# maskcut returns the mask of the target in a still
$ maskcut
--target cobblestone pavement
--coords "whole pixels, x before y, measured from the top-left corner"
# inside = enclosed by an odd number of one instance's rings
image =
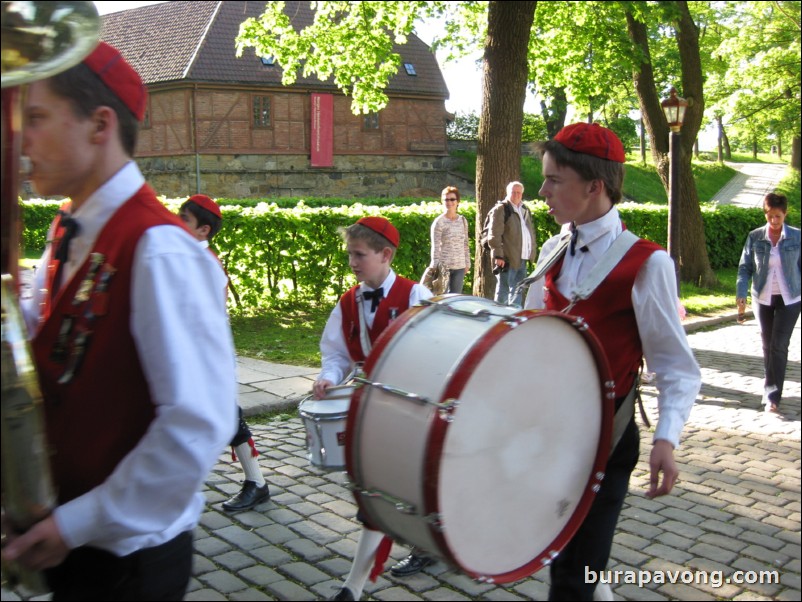
[[[673,495],[649,501],[643,494],[648,482],[648,444],[642,446],[642,457],[631,481],[630,493],[620,521],[610,564],[610,570],[708,571],[709,583],[619,584],[613,587],[616,597],[625,600],[800,599],[800,329],[798,323],[792,341],[782,418],[761,412],[762,366],[758,327],[754,320],[742,325],[729,325],[688,335],[703,371],[704,385],[676,455],[681,468],[681,480]],[[209,507],[198,530],[198,555],[190,600],[257,599],[307,600],[329,598],[348,571],[360,526],[354,521],[355,507],[343,473],[323,473],[309,466],[306,458],[305,433],[299,418],[256,427],[264,454],[261,461],[273,492],[273,498],[256,510],[231,516],[219,511],[219,502],[238,490],[239,472],[223,457],[208,482]],[[412,578],[396,579],[387,573],[366,588],[365,597],[378,600],[534,600],[547,598],[548,570],[504,587],[477,583],[439,563]],[[735,576],[735,571],[743,571],[746,578],[758,577],[760,571],[776,571],[780,583],[726,584],[713,588],[714,575]],[[646,386],[644,399],[652,423],[656,422],[655,390]],[[396,544],[392,556],[401,559],[407,550]]]
[[[729,324],[691,333],[689,338],[703,371],[703,386],[676,457],[681,468],[680,481],[672,495],[649,501],[644,495],[648,477],[648,435],[644,426],[641,462],[634,473],[613,549],[609,570],[622,572],[612,587],[617,600],[800,600],[800,327],[798,322],[792,339],[782,418],[761,411],[762,361],[757,323],[753,319],[743,325]],[[344,472],[324,473],[307,463],[305,431],[299,417],[252,426],[273,498],[251,511],[231,515],[221,511],[219,503],[238,490],[242,474],[226,452],[208,479],[205,491],[209,503],[196,532],[196,558],[188,600],[323,600],[332,595],[349,569],[359,529]],[[367,587],[363,599],[384,600],[537,600],[547,598],[548,570],[504,586],[478,583],[438,563],[415,576],[400,580],[386,573]],[[639,571],[678,571],[678,582],[670,583],[672,572],[665,573],[665,583],[634,584],[625,582]],[[656,422],[655,390],[646,385],[643,395],[648,416]],[[763,571],[774,583],[738,583],[734,580],[758,581]],[[3,600],[25,599],[20,593],[3,590]],[[407,548],[394,544],[391,557],[401,559]]]

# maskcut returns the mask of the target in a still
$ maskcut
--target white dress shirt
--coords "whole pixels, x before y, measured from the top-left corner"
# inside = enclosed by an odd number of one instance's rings
[[[677,447],[681,433],[701,386],[701,372],[689,346],[677,310],[676,279],[673,262],[666,252],[661,250],[652,254],[646,261],[635,279],[631,297],[644,355],[650,371],[656,373],[659,417],[653,440],[665,439]],[[591,223],[579,225],[575,256],[566,250],[557,285],[559,292],[569,299],[577,284],[582,282],[623,229],[618,211],[614,206],[607,214]],[[544,278],[532,283],[524,306],[529,309],[544,309]],[[539,257],[546,257],[560,237],[552,237],[543,246]],[[588,247],[587,253],[579,250],[583,247]]]
[[[354,362],[351,358],[342,329],[342,309],[340,300],[331,313],[323,332],[320,344],[322,368],[318,380],[327,380],[335,384],[340,384],[353,367]],[[416,283],[411,290],[409,298],[409,308],[423,300],[432,297],[432,293],[425,287]],[[359,303],[367,326],[371,329],[376,314],[370,311],[370,303]],[[396,279],[396,273],[391,269],[387,277],[381,286],[385,292],[386,298]],[[358,293],[375,290],[361,283]]]
[[[200,490],[209,472],[237,429],[237,391],[234,347],[223,298],[218,292],[226,286],[225,276],[213,257],[183,228],[165,225],[147,229],[137,245],[132,270],[130,326],[156,411],[155,418],[138,444],[118,465],[104,483],[55,509],[54,518],[65,541],[70,548],[88,544],[122,556],[140,549],[159,545],[196,526],[206,500]],[[84,262],[97,237],[115,211],[139,190],[145,181],[133,160],[88,198],[73,215],[80,225],[80,231],[70,246],[70,260],[65,264],[63,281],[65,286]],[[33,296],[25,308],[27,321],[34,329],[38,327],[39,309],[50,252],[49,244],[34,278]]]

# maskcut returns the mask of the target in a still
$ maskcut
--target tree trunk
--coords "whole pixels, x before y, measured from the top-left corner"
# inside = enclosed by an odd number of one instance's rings
[[[716,118],[718,137],[717,135],[718,162],[723,164],[723,144],[724,136],[722,120],[722,116],[717,116]]]
[[[646,165],[646,145],[645,130],[644,121],[641,115],[640,122],[640,148],[641,160],[642,164]]]
[[[691,167],[693,145],[700,130],[704,109],[703,82],[698,41],[698,31],[689,13],[687,2],[675,2],[679,16],[675,24],[677,45],[680,57],[682,73],[681,77],[682,91],[689,102],[680,136],[679,218],[680,232],[680,274],[682,280],[707,287],[717,284],[717,280],[711,268],[705,242],[704,225]],[[626,15],[629,37],[643,55],[642,63],[635,69],[634,79],[642,116],[649,133],[653,160],[665,189],[669,193],[669,129],[657,94],[653,68],[651,63],[647,28],[629,10]]]
[[[476,181],[476,236],[478,241],[485,217],[496,201],[504,197],[507,183],[520,179],[521,135],[528,73],[527,52],[537,1],[513,2],[490,1],[488,7],[488,24],[484,55],[483,97],[477,148]],[[473,294],[492,299],[495,289],[495,281],[489,255],[477,243]]]
[[[722,128],[723,143],[724,149],[724,156],[727,161],[732,160],[732,152],[728,137],[724,128]]]
[[[800,171],[800,142],[801,140],[799,135],[795,135],[792,140],[792,148],[790,164],[793,169]]]
[[[540,100],[541,112],[546,125],[548,139],[552,139],[564,127],[567,114],[568,104],[564,86],[552,90],[548,95],[551,99],[551,106],[547,105],[545,100]]]

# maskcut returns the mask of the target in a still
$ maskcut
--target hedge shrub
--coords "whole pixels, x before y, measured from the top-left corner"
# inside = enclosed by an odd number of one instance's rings
[[[354,283],[339,230],[353,223],[362,216],[379,214],[388,218],[401,232],[401,244],[393,264],[399,274],[418,280],[430,260],[430,224],[443,210],[439,201],[384,205],[348,201],[334,206],[311,206],[304,201],[295,201],[295,206],[282,208],[275,203],[241,201],[236,204],[221,200],[225,226],[212,242],[231,278],[232,307],[247,313],[262,310],[283,301],[298,303],[331,303]],[[765,223],[762,210],[704,204],[702,208],[708,252],[713,270],[737,265],[746,233]],[[666,246],[668,210],[665,205],[622,203],[618,209],[631,232]],[[60,204],[53,201],[24,201],[23,205],[24,243],[30,254],[44,248],[47,230]],[[543,201],[527,202],[532,210],[539,245],[559,230]],[[469,222],[471,256],[475,257],[475,202],[463,200],[459,209]],[[182,201],[168,200],[164,202],[171,211],[176,211]],[[472,270],[466,276],[466,291],[472,287]],[[339,203],[333,199],[325,199],[329,205]]]

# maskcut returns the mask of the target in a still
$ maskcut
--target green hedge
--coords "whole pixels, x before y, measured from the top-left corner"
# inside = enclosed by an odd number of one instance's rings
[[[212,242],[231,278],[232,306],[244,312],[258,311],[285,300],[301,303],[331,303],[354,283],[339,230],[353,223],[362,216],[382,214],[397,226],[401,235],[401,244],[393,264],[399,274],[418,279],[430,260],[430,227],[434,218],[442,212],[441,202],[435,201],[404,205],[369,205],[358,202],[336,206],[314,207],[296,200],[295,207],[283,208],[274,203],[221,202],[225,226]],[[762,210],[707,204],[702,207],[708,251],[713,269],[737,265],[746,233],[765,223]],[[636,234],[665,246],[667,234],[667,207],[663,205],[621,203],[619,210],[628,228]],[[44,248],[47,229],[61,203],[46,201],[27,201],[23,204],[24,244],[30,254]],[[558,227],[549,215],[544,201],[527,202],[532,210],[539,244],[558,231]],[[475,252],[475,202],[463,201],[459,209],[468,220],[471,238],[471,255]],[[175,212],[181,201],[168,201],[164,203]],[[466,278],[466,291],[472,287],[472,269]],[[329,204],[339,201],[327,198]]]

